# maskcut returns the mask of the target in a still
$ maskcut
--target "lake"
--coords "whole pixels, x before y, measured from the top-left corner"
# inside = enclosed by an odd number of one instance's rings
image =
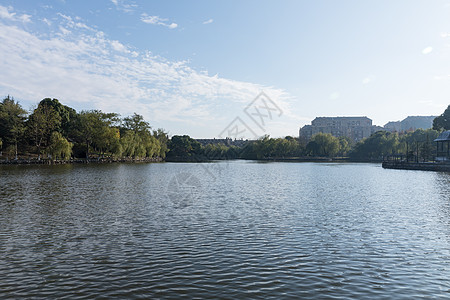
[[[331,163],[263,163],[252,161],[224,161],[211,163],[173,163],[34,166],[0,166],[0,298],[43,298],[78,299],[145,298],[174,299],[182,298],[259,299],[303,298],[308,299],[439,298],[450,297],[450,173],[382,169],[379,164]]]

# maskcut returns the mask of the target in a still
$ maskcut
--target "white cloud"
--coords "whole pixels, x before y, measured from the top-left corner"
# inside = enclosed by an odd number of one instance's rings
[[[422,50],[422,54],[426,55],[432,52],[433,50],[433,48],[429,46],[430,47],[427,47]]]
[[[362,84],[364,85],[367,85],[373,81],[374,80],[374,76],[372,75],[370,75],[366,77],[362,80]]]
[[[132,3],[126,3],[126,1],[124,0],[111,0],[111,1],[115,6],[117,10],[122,11],[126,13],[130,13],[134,11],[137,6],[136,4]]]
[[[178,27],[178,24],[171,22],[173,23],[168,23],[169,20],[158,16],[151,16],[145,13],[141,14],[141,21],[148,24],[157,25],[161,25],[167,27],[171,29],[174,29]]]
[[[8,7],[2,6],[0,4],[0,19],[6,19],[12,21],[21,21],[19,22],[27,23],[31,22],[31,15],[26,14],[18,15],[14,12],[12,7]]]
[[[31,15],[24,14],[19,16],[18,15],[18,19],[24,23],[28,23],[31,22]]]
[[[12,20],[14,19],[16,14],[15,13],[11,13],[8,11],[13,9],[9,7],[0,6],[0,18]]]
[[[62,26],[59,26],[59,29],[63,35],[67,35],[71,33],[71,31],[67,29]]]
[[[161,19],[160,17],[156,16],[150,16],[145,13],[144,12],[141,16],[141,18],[142,22],[150,24],[157,24],[162,21],[164,21],[167,19]]]
[[[74,21],[74,19],[80,22],[81,18],[77,16],[74,18],[73,18],[70,16],[65,15],[61,13],[56,14],[61,17],[65,22],[67,27],[72,28],[77,28],[89,30],[94,31],[94,29],[83,23]]]
[[[45,97],[59,98],[64,104],[77,108],[119,112],[124,116],[137,112],[153,122],[160,122],[164,128],[168,122],[181,122],[181,129],[187,124],[195,124],[194,128],[202,128],[207,121],[214,126],[221,127],[226,126],[262,89],[281,107],[284,116],[289,116],[289,95],[282,90],[251,83],[211,76],[204,72],[195,71],[185,61],[171,61],[147,52],[130,51],[128,47],[116,40],[109,40],[103,32],[94,29],[84,30],[69,16],[61,15],[62,19],[53,21],[55,27],[60,29],[55,34],[50,28],[45,35],[7,24],[0,20],[0,69],[0,90],[4,94],[10,94],[19,99],[36,102]],[[223,129],[218,127],[217,133]]]
[[[447,38],[450,37],[450,33],[446,32],[442,32],[444,33],[441,33],[441,37],[443,38]]]
[[[173,29],[177,28],[179,26],[175,23],[170,23],[172,24],[168,25],[168,28]]]
[[[53,25],[52,24],[52,22],[46,18],[44,18],[41,20],[49,26]]]
[[[438,80],[448,80],[450,79],[450,75],[437,75],[433,77],[435,78],[433,79]]]
[[[201,24],[206,24],[204,25],[209,24],[213,23],[214,20],[212,18],[210,19],[205,21]]]
[[[126,46],[125,46],[118,41],[117,40],[113,40],[112,42],[111,40],[111,45],[114,50],[119,52],[128,53],[129,51]]]

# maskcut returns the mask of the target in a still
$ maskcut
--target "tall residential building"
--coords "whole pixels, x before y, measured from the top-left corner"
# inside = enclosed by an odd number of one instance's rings
[[[384,129],[380,127],[372,125],[372,120],[365,116],[361,117],[316,117],[311,123],[311,125],[306,125],[299,130],[299,134],[300,138],[306,141],[310,140],[312,136],[318,133],[328,133],[336,137],[344,136],[356,141],[369,137],[373,132]]]

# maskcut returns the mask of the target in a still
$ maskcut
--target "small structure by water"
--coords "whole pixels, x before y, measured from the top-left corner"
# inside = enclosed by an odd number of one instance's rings
[[[437,161],[450,161],[450,130],[448,130],[443,132],[434,140],[437,144],[436,162]]]
[[[435,160],[434,162],[411,162],[400,159],[387,160],[383,161],[382,166],[383,168],[394,169],[420,170],[431,171],[437,171],[450,172],[450,130],[446,130],[448,131],[443,132],[433,141],[437,143],[437,148]]]

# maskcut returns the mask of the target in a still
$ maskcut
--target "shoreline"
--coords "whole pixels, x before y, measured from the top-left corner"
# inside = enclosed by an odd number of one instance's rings
[[[50,165],[73,164],[97,164],[120,163],[140,163],[161,162],[165,161],[161,158],[155,158],[133,159],[129,158],[115,159],[102,158],[96,159],[80,159],[76,159],[64,160],[60,160],[40,159],[42,160],[34,159],[28,159],[6,160],[0,160],[0,165]]]
[[[385,161],[382,163],[382,167],[386,169],[391,169],[412,170],[431,171],[446,172],[450,172],[450,164],[446,163],[425,162],[423,163],[407,162]]]
[[[266,158],[255,159],[239,158],[229,159],[213,158],[209,159],[202,157],[189,157],[187,158],[174,157],[170,158],[167,158],[163,161],[168,162],[211,162],[215,161],[236,160],[248,160],[266,162],[341,162],[364,163],[382,163],[382,159],[353,159],[346,157],[337,157],[333,158],[325,157],[290,157]]]
[[[344,157],[333,158],[321,157],[298,157],[251,159],[238,158],[234,159],[217,159],[195,158],[191,157],[187,158],[172,157],[163,159],[158,157],[159,158],[151,158],[135,159],[129,158],[113,159],[107,158],[91,159],[79,158],[67,160],[33,159],[26,159],[8,160],[6,159],[0,160],[0,165],[51,165],[74,164],[98,164],[121,163],[149,163],[160,162],[183,163],[205,163],[217,161],[236,160],[248,160],[264,162],[323,162],[321,163],[329,162],[333,162],[337,163],[341,162],[358,163],[382,163],[382,160],[357,160]]]

